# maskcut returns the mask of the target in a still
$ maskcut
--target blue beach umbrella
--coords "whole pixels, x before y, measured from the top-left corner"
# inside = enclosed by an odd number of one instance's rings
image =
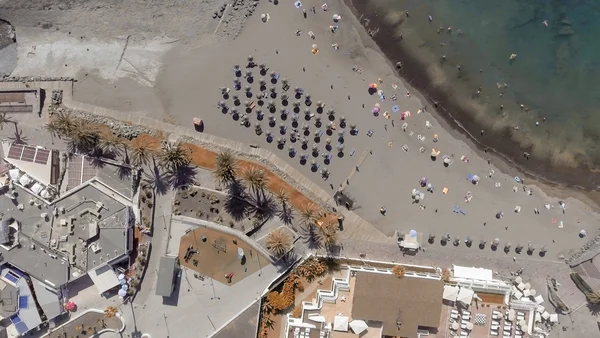
[[[394,105],[392,108],[392,111],[395,112],[395,113],[400,111],[400,109],[398,105]]]

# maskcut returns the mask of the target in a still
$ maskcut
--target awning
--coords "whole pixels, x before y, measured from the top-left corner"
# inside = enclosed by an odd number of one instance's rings
[[[334,325],[332,330],[337,331],[348,332],[349,318],[345,316],[335,316],[334,319]]]
[[[469,289],[463,288],[461,288],[458,294],[457,299],[458,301],[467,306],[471,304],[473,296],[474,296],[474,291]]]
[[[354,320],[349,324],[355,334],[359,335],[363,332],[368,329],[368,326],[365,321],[361,320]]]
[[[459,292],[459,288],[454,286],[444,285],[443,295],[443,299],[448,301],[455,302],[457,298]]]
[[[453,276],[456,278],[475,279],[473,280],[493,281],[493,270],[489,269],[470,267],[466,267],[454,265],[453,268],[454,272]]]
[[[106,265],[97,269],[87,272],[97,288],[100,294],[102,294],[107,291],[115,287],[121,285],[114,270],[110,266]]]

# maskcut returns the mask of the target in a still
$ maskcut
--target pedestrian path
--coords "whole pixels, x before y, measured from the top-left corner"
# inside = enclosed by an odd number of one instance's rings
[[[204,133],[199,133],[188,127],[177,126],[147,117],[143,112],[133,112],[127,113],[79,102],[73,100],[73,82],[67,81],[50,81],[46,82],[34,82],[28,83],[29,87],[46,89],[46,98],[51,97],[51,92],[56,89],[63,90],[63,105],[73,110],[85,112],[152,129],[163,131],[170,131],[169,139],[186,141],[186,139],[193,139],[200,145],[206,145],[212,150],[218,151],[229,150],[239,154],[244,154],[244,158],[264,165],[266,163],[273,172],[281,177],[315,202],[330,209],[337,207],[329,194],[298,171],[292,166],[269,151],[261,148],[253,148],[246,144]],[[395,243],[394,239],[385,235],[371,224],[352,211],[345,210],[338,210],[344,217],[344,228],[339,234],[340,240],[351,239],[374,242],[389,243]],[[0,89],[8,89],[27,88],[24,82],[4,82],[0,84]],[[47,113],[48,103],[43,107],[43,113]],[[362,159],[367,155],[363,154]]]

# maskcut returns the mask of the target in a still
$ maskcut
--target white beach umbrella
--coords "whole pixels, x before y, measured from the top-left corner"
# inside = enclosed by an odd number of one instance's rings
[[[523,327],[524,325],[525,327],[526,323],[525,319],[521,319],[519,322],[519,326]]]
[[[473,327],[473,323],[469,322],[466,324],[467,331],[468,330],[473,330],[474,326]]]
[[[522,325],[521,328],[522,331],[524,332],[528,332],[528,326],[526,325]]]
[[[127,295],[127,291],[122,289],[121,288],[118,292],[118,296],[123,297],[125,297]]]
[[[458,330],[459,326],[459,324],[455,322],[453,324],[452,322],[451,328],[454,330]]]
[[[518,284],[522,283],[522,278],[521,276],[517,276],[515,279],[515,283]]]
[[[530,290],[530,295],[532,296],[536,296],[537,292],[535,289],[530,289],[529,292]]]
[[[365,321],[361,320],[354,320],[349,324],[352,330],[355,334],[359,335],[363,332],[368,329],[368,326]]]
[[[525,283],[525,289],[531,289],[531,284],[529,283]]]
[[[124,280],[125,279],[125,275],[122,273],[118,275],[118,279],[120,280]]]

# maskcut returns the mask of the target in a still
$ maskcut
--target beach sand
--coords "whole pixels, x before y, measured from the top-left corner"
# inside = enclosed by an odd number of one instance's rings
[[[355,29],[356,21],[341,3],[328,2],[329,10],[324,12],[317,1],[304,1],[303,8],[307,9],[307,19],[303,18],[302,10],[289,5],[265,3],[258,7],[260,13],[270,13],[271,20],[263,24],[258,17],[251,18],[238,39],[230,43],[216,43],[198,48],[180,45],[168,53],[155,87],[160,99],[178,124],[191,125],[192,117],[199,116],[205,121],[205,132],[271,149],[333,194],[352,175],[344,191],[356,200],[356,212],[390,236],[394,231],[415,229],[424,233],[435,233],[440,238],[444,232],[464,239],[468,234],[477,244],[482,237],[489,242],[498,237],[502,246],[507,242],[526,245],[531,242],[537,249],[546,244],[549,257],[557,257],[578,249],[585,241],[577,236],[582,228],[592,234],[596,229],[594,223],[598,216],[589,206],[571,199],[565,200],[568,209],[564,215],[558,206],[558,198],[551,198],[535,187],[527,185],[534,192],[531,197],[523,191],[523,186],[513,180],[520,173],[509,169],[506,176],[495,165],[498,160],[494,159],[491,166],[463,141],[445,130],[434,116],[428,113],[417,114],[417,110],[426,105],[414,94],[406,98],[407,88],[394,76],[394,72],[362,29]],[[288,156],[289,140],[282,150],[266,142],[265,135],[257,136],[254,131],[255,113],[249,114],[251,125],[246,128],[216,107],[221,97],[218,87],[232,87],[234,76],[232,69],[235,64],[245,65],[246,57],[251,54],[258,64],[263,63],[289,80],[292,88],[299,86],[310,92],[313,101],[321,100],[347,118],[347,124],[356,124],[360,131],[359,136],[345,136],[344,158],[338,158],[334,150],[331,164],[326,166],[320,156],[316,159],[321,169],[327,167],[330,172],[329,180],[323,180],[318,172],[311,172],[310,162],[301,166],[297,155],[293,159]],[[411,190],[418,187],[422,176],[435,185],[435,193],[425,193],[425,211],[411,201]],[[388,97],[385,102],[367,92],[367,85],[383,79],[381,86]],[[394,104],[412,112],[406,132],[401,129],[403,122],[391,109]],[[266,117],[261,123],[263,130],[271,130],[276,140],[280,136],[279,131],[281,103],[277,97],[277,121],[274,128],[268,128]],[[370,110],[376,102],[381,102],[382,112],[389,111],[393,118],[374,117]],[[334,12],[343,17],[335,34],[329,30]],[[466,181],[469,173],[480,175],[481,181],[477,186]],[[454,163],[448,168],[443,167],[442,155],[453,156]],[[467,212],[465,216],[453,213],[453,204],[458,204]],[[442,151],[434,163],[429,157],[433,147]],[[311,119],[308,155],[313,143],[311,133],[317,129]],[[316,56],[310,52],[313,42],[321,48]],[[469,190],[474,197],[468,205],[463,199]],[[302,111],[307,107],[301,103],[300,126],[304,123]],[[503,220],[495,219],[495,213],[504,211]],[[362,69],[361,75],[351,69],[355,64]],[[307,31],[314,31],[316,40],[308,38]],[[289,118],[285,123],[288,129],[286,139],[292,127]],[[469,164],[459,160],[462,155],[470,158]],[[382,205],[388,210],[385,216],[378,211]],[[491,169],[496,171],[492,179],[486,177]],[[318,145],[322,155],[325,150],[322,140]],[[440,142],[433,143],[433,134],[438,134]],[[365,134],[370,128],[375,132],[371,138]],[[399,99],[395,102],[388,98],[394,93]],[[318,7],[315,15],[310,10],[313,4]],[[416,140],[419,134],[425,137],[425,142]],[[546,202],[553,206],[551,210],[544,209]],[[513,212],[517,205],[522,207],[520,213]],[[401,150],[405,143],[409,148],[408,153]],[[444,187],[449,189],[448,195],[441,194]],[[330,46],[337,43],[341,49],[336,50]],[[331,138],[335,151],[335,132]],[[298,154],[304,152],[296,142]],[[432,125],[432,129],[426,128],[426,120]],[[540,215],[533,214],[536,207],[540,210]],[[355,166],[360,163],[359,172],[355,173]],[[296,30],[302,30],[301,36],[296,36]],[[394,90],[391,86],[394,82],[399,86]],[[238,94],[244,102],[243,90]],[[252,87],[255,92],[258,86],[255,82]],[[259,80],[258,69],[253,70]],[[242,88],[247,84],[242,77]],[[562,220],[564,228],[558,228]],[[233,107],[231,98],[227,103]],[[348,155],[354,149],[354,156]]]
[[[468,235],[474,241],[500,239],[501,244],[547,246],[549,257],[567,257],[586,241],[577,236],[582,228],[595,235],[598,216],[591,207],[574,199],[565,199],[569,193],[555,187],[545,190],[564,199],[568,209],[564,215],[558,205],[559,198],[548,197],[527,178],[526,190],[532,189],[532,196],[525,193],[522,184],[515,182],[518,171],[476,148],[446,123],[428,106],[428,113],[416,114],[427,103],[413,89],[406,87],[348,8],[339,1],[328,2],[328,12],[320,8],[321,2],[309,0],[299,9],[288,3],[261,2],[253,16],[248,15],[248,3],[236,10],[227,7],[223,21],[211,19],[209,13],[193,21],[186,13],[198,8],[186,3],[172,9],[156,23],[160,26],[124,39],[126,45],[119,53],[107,51],[110,62],[86,58],[83,52],[72,59],[74,69],[57,70],[49,64],[21,61],[18,65],[16,75],[24,75],[28,72],[52,76],[76,76],[75,99],[125,111],[131,111],[192,128],[192,117],[204,119],[204,132],[271,149],[333,195],[342,186],[344,193],[355,201],[354,210],[388,235],[412,229],[437,235],[436,244],[443,233],[464,239]],[[359,131],[357,136],[350,135],[346,127],[343,153],[338,156],[336,149],[339,128],[330,136],[324,133],[319,143],[312,140],[315,130],[314,117],[305,122],[303,110],[307,108],[317,116],[315,103],[308,108],[300,98],[299,134],[304,123],[308,124],[307,151],[288,139],[293,127],[289,117],[284,121],[280,117],[281,102],[279,95],[275,100],[277,121],[274,128],[268,127],[266,107],[262,107],[266,118],[259,122],[256,117],[257,106],[249,116],[250,126],[244,127],[229,114],[223,114],[216,104],[221,98],[219,87],[233,87],[233,65],[240,64],[244,73],[247,55],[253,55],[257,64],[263,63],[289,81],[291,88],[286,94],[293,96],[293,88],[299,86],[312,95],[312,102],[322,101],[336,110],[335,123],[339,126],[341,115],[347,118],[347,125],[355,124]],[[72,46],[91,44],[98,48],[127,36],[127,19],[145,19],[156,14],[156,8],[116,21],[100,35],[99,28],[102,24],[97,17],[136,7],[104,6],[94,11],[74,7],[61,12],[34,10],[26,16],[15,17],[26,9],[10,11],[18,32],[24,32],[24,42],[34,41],[36,32],[46,32],[49,46]],[[48,29],[31,27],[39,16],[46,20],[62,18],[66,13],[86,15],[91,27],[72,25],[51,35]],[[139,71],[141,63],[151,70],[121,76],[120,52],[127,54],[131,46],[141,61],[129,64]],[[426,193],[423,203],[412,203],[411,190],[419,188],[418,182],[423,177],[436,186],[434,193]],[[253,127],[260,122],[263,131],[288,140],[282,150],[277,149],[276,142],[268,143],[264,134],[256,135]],[[368,92],[368,85],[379,80],[387,98],[383,101]],[[83,42],[74,42],[72,37],[60,37],[72,28],[80,28]],[[332,141],[331,163],[326,166],[323,157],[327,137]],[[391,118],[374,117],[370,110],[377,103],[381,103],[381,112],[389,111]],[[398,112],[391,111],[394,104],[413,114],[402,122]],[[258,91],[259,69],[253,68],[255,82],[250,86],[254,94]],[[480,184],[474,185],[466,180],[469,173],[481,176]],[[445,169],[440,158],[449,155],[454,163]],[[433,147],[441,151],[436,162],[429,158]],[[452,211],[455,204],[461,207],[468,215],[457,214]],[[220,3],[205,3],[201,9],[218,8]],[[305,152],[308,156],[307,164],[301,164],[298,158]],[[319,172],[325,167],[330,171],[326,181]],[[260,18],[261,13],[269,14],[270,20],[264,24]],[[285,136],[278,133],[281,122],[287,127]],[[319,151],[317,158],[310,153],[314,143]],[[311,54],[312,44],[318,44],[319,54]],[[295,147],[296,155],[292,158],[288,155],[290,146]],[[32,46],[21,42],[18,53]],[[342,18],[337,24],[331,19],[337,12]],[[501,221],[494,217],[499,211],[505,213]],[[469,191],[473,197],[469,204],[464,199]],[[329,121],[323,112],[323,130]],[[486,177],[491,169],[497,173],[491,178]],[[459,159],[463,156],[470,158],[469,164]],[[331,25],[339,26],[335,33],[331,33]],[[384,216],[379,212],[381,207],[388,209]],[[320,167],[311,169],[312,159]],[[309,31],[315,32],[314,40],[307,35]],[[546,203],[553,205],[549,211],[543,207]],[[516,206],[521,206],[521,213],[513,212]],[[242,102],[246,99],[242,90],[239,94]],[[368,130],[373,130],[372,138],[365,135]],[[284,94],[277,83],[278,95]],[[441,194],[444,187],[448,188],[448,194]],[[145,46],[169,46],[162,49]],[[401,127],[405,121],[407,125],[405,133]],[[226,104],[234,107],[231,97]],[[435,133],[440,141],[433,143]],[[409,152],[401,150],[406,143]],[[539,208],[540,214],[534,214],[534,208]],[[248,84],[241,77],[242,87]],[[362,72],[353,71],[356,65]]]
[[[455,256],[482,257],[480,263],[469,263],[493,268],[494,260],[540,261],[557,262],[577,251],[591,237],[596,235],[599,216],[591,206],[571,197],[571,191],[545,186],[526,178],[525,185],[515,182],[514,176],[522,175],[514,167],[480,150],[447,123],[429,105],[426,112],[418,114],[418,110],[428,105],[416,91],[405,85],[348,8],[338,0],[328,1],[329,11],[322,11],[320,0],[307,0],[299,10],[290,3],[261,1],[253,15],[247,18],[244,11],[232,11],[220,24],[216,21],[170,32],[168,48],[161,53],[141,54],[148,58],[144,64],[156,66],[151,81],[141,80],[139,75],[112,77],[101,71],[94,72],[94,64],[82,63],[74,74],[80,82],[75,83],[75,99],[125,111],[131,111],[192,128],[192,119],[199,116],[204,122],[204,132],[271,150],[333,195],[341,188],[355,203],[353,210],[387,235],[414,229],[425,235],[436,234],[434,244],[424,243],[426,260],[433,262],[447,251]],[[263,106],[264,120],[258,121],[255,108],[249,115],[250,127],[244,127],[228,113],[223,114],[216,104],[222,99],[219,87],[229,87],[233,96],[234,64],[240,64],[244,74],[248,55],[252,55],[257,64],[263,63],[280,75],[276,85],[276,127],[268,127],[268,110]],[[301,87],[311,95],[313,103],[308,108],[300,98],[299,133],[304,122],[309,125],[308,150],[302,150],[299,142],[293,143],[288,138],[293,128],[291,118],[281,120],[281,80],[288,79],[291,88],[285,94],[293,97],[293,88]],[[334,107],[337,129],[331,137],[324,133],[319,142],[313,141],[315,117],[321,115],[324,132],[328,115],[316,112],[316,101],[326,102],[325,111]],[[355,124],[360,132],[353,137],[346,127],[343,155],[335,152],[341,115],[347,118],[347,125]],[[271,131],[275,139],[282,137],[287,139],[285,146],[278,150],[276,142],[268,143],[265,134],[256,135],[254,127],[259,122],[264,132]],[[184,25],[188,14],[181,8],[169,11],[172,19],[159,22],[167,27],[180,14]],[[368,85],[379,80],[379,88],[385,91],[386,101],[368,93]],[[323,158],[326,138],[330,138],[333,149],[331,163],[326,165]],[[410,192],[418,188],[426,195],[422,203],[413,203]],[[371,111],[376,102],[381,105],[381,113],[388,111],[392,118],[375,117]],[[256,66],[251,69],[255,78],[250,90],[256,94],[261,76]],[[435,186],[433,194],[418,185],[422,176]],[[123,36],[128,30],[124,26],[109,32],[111,36]],[[439,243],[443,234],[451,234],[451,241],[445,247]],[[479,185],[475,185],[467,180],[469,174],[480,175]],[[446,168],[442,163],[442,155],[449,155],[453,163]],[[435,162],[429,157],[433,147],[441,151]],[[490,250],[490,244],[496,237],[501,241],[496,251]],[[315,115],[305,122],[303,111],[306,107]],[[299,155],[307,152],[309,162],[301,165]],[[318,171],[328,167],[329,177],[326,181]],[[402,122],[399,114],[409,110],[412,115]],[[319,155],[313,158],[311,151],[312,144],[317,144]],[[529,242],[536,248],[532,255],[525,253]],[[537,252],[544,245],[549,252],[542,258]],[[520,255],[513,251],[518,244],[526,246]],[[270,20],[264,24],[260,18],[261,13],[269,14]],[[470,248],[463,243],[467,235],[474,241]],[[582,228],[588,231],[588,239],[577,235]],[[279,135],[280,122],[287,127],[285,135]],[[341,14],[342,20],[334,24],[332,14]],[[298,151],[293,158],[288,155],[290,145]],[[465,215],[452,211],[455,204],[464,210]],[[41,67],[29,69],[39,75],[45,75]],[[567,207],[564,214],[558,203],[562,198]],[[310,163],[314,159],[320,168],[313,172]],[[462,240],[457,248],[451,243],[456,236]],[[513,244],[509,253],[502,251],[507,242]],[[102,69],[118,66],[118,58],[113,62]],[[311,53],[312,44],[317,44],[319,53]],[[468,204],[464,199],[469,191],[473,197]],[[478,249],[480,240],[487,241],[484,249]],[[401,112],[392,112],[392,105],[398,105]],[[504,212],[503,219],[495,219],[498,212]],[[246,99],[242,90],[238,94],[242,102]],[[53,69],[49,74],[68,74]],[[233,98],[225,102],[234,109]],[[334,34],[330,29],[331,25],[339,26]],[[314,40],[307,35],[310,30],[316,35]],[[153,38],[164,33],[155,29]],[[513,212],[516,206],[521,206],[521,213]],[[143,44],[137,35],[133,43]],[[486,176],[492,169],[496,173],[490,178]],[[379,212],[382,206],[388,211],[384,215]],[[16,69],[26,69],[22,61]],[[439,141],[435,144],[432,137],[437,134]],[[216,2],[203,8],[218,7]],[[241,76],[242,88],[248,84]],[[469,162],[461,161],[462,156],[469,157]],[[294,98],[290,98],[290,115]],[[373,131],[372,137],[367,136],[368,129]],[[306,9],[307,17],[303,17],[302,9]],[[244,105],[237,107],[242,114]],[[356,65],[362,72],[353,71]],[[406,121],[406,132],[401,128]],[[441,193],[446,186],[448,194]],[[270,82],[269,74],[263,77]]]

